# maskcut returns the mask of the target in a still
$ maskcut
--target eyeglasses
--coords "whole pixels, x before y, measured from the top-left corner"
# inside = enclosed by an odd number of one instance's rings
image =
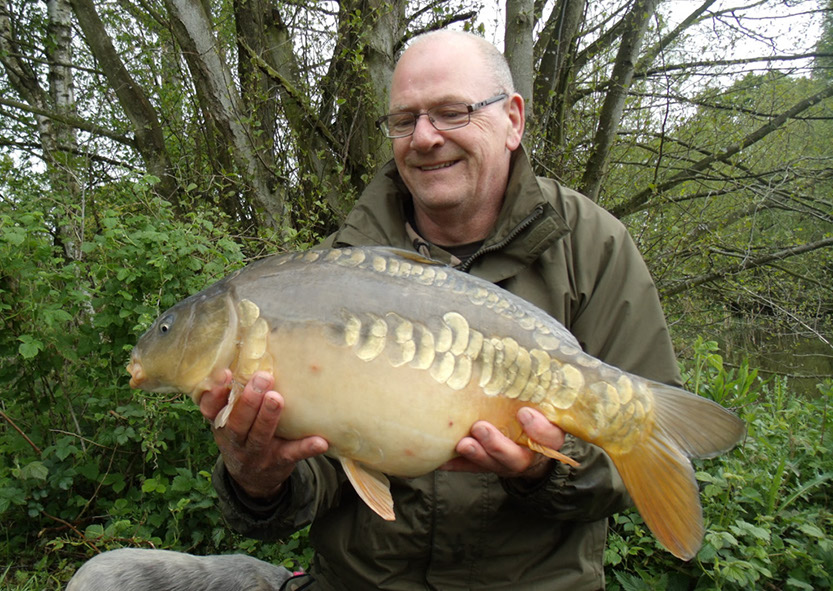
[[[425,115],[436,130],[445,131],[460,128],[469,124],[471,119],[471,113],[492,104],[508,98],[507,93],[502,93],[475,104],[453,103],[436,106],[421,113],[403,112],[387,114],[379,118],[376,122],[377,127],[389,138],[400,138],[409,136],[414,133],[418,118]]]

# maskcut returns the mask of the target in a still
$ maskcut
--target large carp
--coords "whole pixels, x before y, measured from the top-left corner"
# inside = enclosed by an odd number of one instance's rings
[[[222,426],[238,392],[257,369],[275,374],[275,388],[286,400],[277,435],[290,439],[313,435],[323,436],[361,498],[384,519],[395,519],[386,473],[410,478],[432,471],[455,456],[455,447],[477,420],[487,420],[516,442],[551,457],[564,457],[525,436],[515,416],[521,406],[536,408],[568,433],[601,447],[611,457],[640,513],[660,541],[675,555],[686,560],[695,556],[704,535],[698,487],[689,458],[711,457],[732,448],[744,434],[744,425],[735,415],[707,399],[621,371],[584,353],[575,338],[556,320],[526,301],[486,281],[409,253],[385,248],[345,248],[273,256],[253,263],[172,307],[156,320],[131,353],[131,386],[151,391],[188,393],[196,400],[230,368],[235,376],[229,404],[217,419]]]

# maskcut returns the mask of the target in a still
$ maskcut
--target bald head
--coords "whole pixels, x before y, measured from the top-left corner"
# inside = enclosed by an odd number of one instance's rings
[[[413,49],[417,51],[424,50],[427,46],[438,47],[445,47],[451,50],[457,50],[458,54],[467,56],[466,61],[470,63],[474,60],[478,60],[479,64],[493,79],[496,89],[509,94],[513,93],[515,89],[509,65],[504,55],[490,42],[479,36],[467,32],[447,30],[439,30],[418,35],[411,40],[400,59],[404,58],[409,51]]]

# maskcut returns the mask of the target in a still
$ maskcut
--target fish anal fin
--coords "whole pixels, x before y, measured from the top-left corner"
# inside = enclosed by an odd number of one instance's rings
[[[387,521],[395,521],[393,506],[393,501],[390,491],[390,484],[388,478],[381,472],[367,468],[350,458],[338,457],[349,480],[359,496],[374,512]]]
[[[541,444],[524,436],[519,442],[519,444],[527,447],[534,452],[541,454],[549,458],[557,460],[573,467],[577,467],[581,464],[575,460],[558,451]]]
[[[696,555],[701,545],[704,534],[702,511],[699,498],[699,489],[691,463],[676,445],[665,440],[663,436],[655,432],[640,445],[623,455],[609,454],[613,461],[636,507],[650,529],[665,548],[681,560],[690,560]]]

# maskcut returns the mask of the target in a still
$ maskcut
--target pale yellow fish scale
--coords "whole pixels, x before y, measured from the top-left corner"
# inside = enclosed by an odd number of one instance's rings
[[[502,393],[505,389],[509,382],[508,369],[504,362],[505,354],[503,342],[498,339],[489,339],[494,352],[490,378],[483,386],[484,392],[488,395],[493,396]]]
[[[633,415],[633,421],[643,421],[647,415],[645,408],[640,400],[634,400],[631,404],[634,410]]]
[[[539,329],[533,333],[533,337],[536,343],[543,349],[547,351],[553,351],[558,349],[561,342],[556,336],[548,332],[545,332]]]
[[[451,328],[446,325],[442,325],[437,332],[435,339],[435,350],[439,353],[444,353],[450,351],[453,341],[453,334]]]
[[[619,398],[618,393],[613,385],[606,382],[600,381],[589,385],[588,389],[597,396],[597,402],[594,406],[601,411],[605,419],[609,421],[618,413],[621,407],[619,403]]]
[[[562,387],[556,390],[550,389],[551,395],[546,399],[556,408],[563,410],[569,409],[574,403],[578,395],[579,392],[570,388]]]
[[[455,365],[452,375],[448,379],[446,383],[448,386],[455,390],[461,390],[468,385],[471,379],[472,371],[472,363],[471,359],[465,356],[458,356]]]
[[[437,274],[435,269],[432,267],[426,267],[423,272],[420,281],[424,284],[429,285],[433,284]]]
[[[349,267],[355,267],[364,262],[366,258],[366,254],[361,250],[344,249],[344,256],[338,258],[335,262],[338,264]]]
[[[398,275],[400,265],[398,259],[390,259],[388,262],[387,273],[393,276]]]
[[[259,318],[260,310],[258,306],[253,302],[247,299],[242,299],[237,305],[239,325],[243,328],[248,328]]]
[[[510,385],[506,390],[504,395],[509,398],[518,398],[528,384],[532,365],[532,361],[529,353],[525,348],[519,347],[512,367],[515,374]]]
[[[583,373],[576,367],[570,364],[564,364],[559,371],[563,379],[562,381],[563,387],[578,391],[584,387],[585,381]]]
[[[469,342],[469,335],[470,331],[468,322],[461,314],[454,312],[448,312],[443,317],[443,321],[449,328],[452,333],[452,342],[449,349],[452,354],[456,356],[463,354],[467,349]]]
[[[483,305],[487,300],[489,293],[489,291],[479,286],[469,290],[467,293],[471,302],[476,305]]]
[[[411,275],[411,271],[413,267],[413,264],[404,260],[400,265],[398,275],[404,277],[408,277]]]
[[[535,375],[540,376],[550,370],[551,358],[548,353],[540,349],[533,349],[529,352],[534,364],[534,368]]]
[[[387,263],[386,259],[380,256],[374,256],[372,260],[372,266],[374,270],[381,273],[385,271],[387,267]]]
[[[416,346],[415,341],[411,340],[400,343],[393,343],[392,346],[386,348],[389,361],[394,367],[398,367],[410,362],[414,359],[416,351]]]
[[[302,259],[304,262],[311,263],[316,262],[321,256],[319,252],[315,251],[307,251],[302,255]]]
[[[580,370],[569,364],[565,364],[558,371],[553,373],[559,376],[554,375],[558,388],[550,386],[551,395],[548,399],[554,406],[562,410],[570,408],[576,400],[580,391],[584,386],[584,378]]]
[[[407,342],[413,340],[413,331],[414,327],[413,323],[394,313],[388,313],[386,316],[394,327],[392,334],[393,334],[396,342],[401,343]]]
[[[602,362],[598,359],[587,355],[576,355],[575,359],[576,363],[584,367],[592,369],[600,366]]]
[[[493,345],[491,339],[484,339],[481,349],[480,362],[481,360],[481,371],[479,381],[479,385],[482,389],[488,384],[492,376],[494,365],[495,350]]]
[[[483,334],[473,329],[469,331],[469,339],[468,344],[464,352],[464,354],[473,360],[478,358],[482,350],[484,339]]]
[[[398,367],[413,360],[416,350],[416,344],[413,339],[414,326],[411,322],[394,313],[388,313],[385,317],[388,323],[389,331],[389,335],[394,336],[391,342],[390,338],[385,349],[389,361],[394,367]]]
[[[324,261],[328,262],[332,262],[336,261],[343,256],[342,250],[338,249],[333,249],[328,252],[325,256]]]
[[[538,382],[541,388],[548,390],[552,384],[553,373],[550,369],[546,369],[537,376]]]
[[[236,371],[238,378],[247,381],[256,370],[260,369],[260,362],[267,350],[270,329],[266,320],[262,318],[258,318],[246,332],[241,344]]]
[[[503,363],[506,367],[510,367],[515,362],[520,350],[520,345],[513,338],[506,337],[501,340],[502,346],[504,353]]]
[[[353,315],[349,315],[345,322],[344,331],[344,337],[345,345],[350,346],[356,345],[359,341],[361,334],[361,330],[362,324],[360,319]]]
[[[414,325],[418,328],[419,338],[415,341],[416,351],[413,359],[410,363],[410,366],[419,369],[428,369],[434,361],[435,354],[434,337],[428,329],[421,325]]]
[[[575,356],[582,351],[577,347],[567,343],[560,343],[559,347],[559,351],[562,355],[570,357]]]
[[[626,374],[622,374],[617,381],[616,386],[619,396],[620,403],[623,405],[627,405],[633,397],[633,384],[631,379]]]
[[[437,382],[444,383],[452,376],[455,366],[455,360],[453,355],[449,352],[446,352],[441,355],[437,356],[429,369],[429,373]]]
[[[534,318],[528,315],[524,315],[519,318],[518,322],[521,328],[525,330],[532,330],[535,328],[536,322]]]
[[[356,355],[361,359],[365,361],[371,361],[380,355],[384,349],[386,344],[387,324],[383,319],[377,316],[370,316],[370,323],[364,340],[359,342],[356,348]]]

